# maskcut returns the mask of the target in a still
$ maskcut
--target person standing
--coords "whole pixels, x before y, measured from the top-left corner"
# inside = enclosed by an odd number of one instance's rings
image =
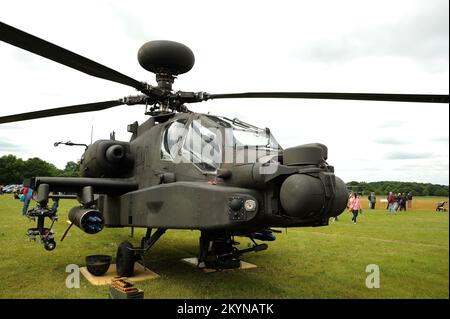
[[[392,192],[389,192],[388,199],[387,197],[388,203],[388,213],[389,215],[392,211],[395,215],[396,213],[395,206],[396,201],[395,197]]]
[[[400,209],[398,210],[403,211],[401,210],[406,211],[406,206],[407,198],[405,193],[401,193],[400,198]]]
[[[395,198],[394,208],[396,212],[398,211],[400,207],[401,197],[401,193],[398,193],[396,197]]]
[[[356,192],[355,194],[354,192],[353,197],[350,201],[349,208],[350,210],[353,214],[352,220],[355,225],[358,214],[361,210],[361,202]]]
[[[24,204],[22,210],[22,215],[25,216],[28,210],[28,207],[32,197],[33,193],[33,189],[30,187],[25,187],[23,190],[23,199]]]
[[[412,192],[408,192],[407,197],[407,204],[409,205],[407,205],[410,210],[412,206],[412,201],[413,197]]]
[[[376,201],[376,197],[374,192],[371,192],[368,198],[369,202],[369,208],[371,209],[375,209]]]

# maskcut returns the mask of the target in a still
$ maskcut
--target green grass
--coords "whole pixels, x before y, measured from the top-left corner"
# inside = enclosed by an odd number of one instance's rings
[[[394,216],[387,216],[384,210],[371,211],[365,208],[363,214],[359,216],[357,225],[351,224],[349,212],[343,212],[338,222],[331,223],[329,227],[289,229],[278,236],[277,241],[270,243],[267,251],[246,254],[243,259],[259,266],[255,269],[226,271],[206,274],[188,265],[181,263],[179,259],[196,255],[199,232],[169,230],[145,257],[150,268],[162,277],[155,280],[139,282],[135,285],[144,290],[146,298],[449,298],[449,213],[437,213],[433,211],[413,210]],[[145,232],[141,229],[136,230],[134,238],[129,239],[130,229],[106,229],[97,235],[87,235],[74,226],[62,244],[59,240],[66,227],[67,210],[77,203],[73,201],[63,201],[59,213],[60,219],[56,224],[57,248],[51,252],[46,251],[38,242],[30,242],[25,235],[26,229],[36,224],[21,216],[21,203],[10,195],[1,195],[0,200],[0,298],[107,298],[107,286],[92,286],[82,276],[80,289],[68,289],[65,285],[66,274],[65,269],[68,264],[84,265],[84,257],[91,254],[108,254],[114,256],[119,243],[124,240],[131,240],[136,245]],[[368,289],[365,285],[366,275],[365,269],[368,264],[376,264],[380,267],[381,279],[379,289]],[[248,239],[238,239],[243,247],[247,247]]]

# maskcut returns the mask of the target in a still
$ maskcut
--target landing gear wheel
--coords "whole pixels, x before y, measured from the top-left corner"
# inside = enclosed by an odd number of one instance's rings
[[[54,239],[51,239],[49,240],[44,243],[44,247],[47,251],[51,251],[55,249],[56,247],[56,241],[55,243]]]
[[[116,266],[117,274],[122,277],[129,277],[133,275],[134,271],[134,264],[136,259],[134,251],[129,249],[134,247],[132,245],[129,241],[123,241],[119,246],[117,251],[116,260]]]

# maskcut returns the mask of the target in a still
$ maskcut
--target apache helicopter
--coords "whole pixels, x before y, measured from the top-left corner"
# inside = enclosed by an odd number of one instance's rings
[[[116,257],[117,271],[120,276],[131,276],[135,264],[158,240],[169,229],[183,229],[200,230],[198,266],[212,268],[236,268],[240,266],[240,256],[245,253],[267,249],[267,244],[258,244],[256,240],[275,241],[274,228],[326,226],[330,217],[338,216],[345,210],[349,193],[344,182],[334,174],[334,168],[327,163],[328,151],[325,145],[317,143],[283,149],[278,146],[269,129],[262,129],[236,119],[191,112],[186,105],[216,99],[239,98],[272,98],[327,99],[449,103],[449,95],[298,92],[263,92],[212,94],[201,92],[174,91],[171,86],[178,75],[188,72],[194,65],[194,54],[186,45],[170,41],[149,41],[138,50],[138,61],[142,67],[156,75],[156,86],[141,82],[91,60],[10,26],[0,22],[0,40],[90,75],[133,87],[142,94],[108,101],[68,106],[0,117],[0,124],[76,113],[97,111],[125,104],[129,105],[144,104],[150,118],[141,124],[134,122],[126,128],[132,135],[130,141],[99,140],[89,145],[82,156],[80,167],[82,177],[33,177],[25,182],[37,191],[35,208],[28,211],[29,218],[38,218],[37,227],[29,230],[30,237],[40,236],[46,250],[53,250],[56,246],[52,225],[56,221],[58,201],[65,198],[77,198],[80,204],[69,211],[69,220],[87,234],[96,234],[105,227],[139,227],[148,229],[138,248],[126,240],[119,245]],[[255,245],[247,249],[237,250],[234,236],[249,237]],[[52,221],[51,227],[44,227],[45,216]],[[77,195],[58,195],[59,191]],[[55,203],[49,207],[49,199]]]

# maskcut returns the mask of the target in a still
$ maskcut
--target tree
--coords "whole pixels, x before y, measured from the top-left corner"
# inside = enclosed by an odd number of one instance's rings
[[[0,158],[0,184],[6,185],[7,184],[16,184],[21,183],[24,177],[23,172],[24,163],[22,159],[18,159],[15,155],[6,155],[1,157]]]
[[[59,171],[54,165],[35,157],[36,158],[31,158],[24,162],[23,173],[25,177],[26,178],[30,177],[43,176],[54,176],[58,175]]]
[[[15,184],[21,184],[25,178],[40,176],[47,176],[51,177],[55,176],[68,177],[80,177],[80,162],[68,161],[63,171],[61,170],[54,165],[36,157],[35,158],[31,158],[25,161],[13,155],[6,155],[1,157],[0,158],[0,185]]]
[[[391,191],[395,193],[401,192],[404,193],[412,192],[413,196],[449,196],[449,187],[445,185],[440,185],[428,183],[401,182],[393,181],[371,182],[370,183],[353,181],[346,184],[353,190],[363,189],[363,190],[367,191],[371,190],[380,195],[387,195]]]
[[[72,161],[68,161],[66,165],[64,170],[60,172],[59,176],[66,177],[79,177],[80,175],[80,164]]]

